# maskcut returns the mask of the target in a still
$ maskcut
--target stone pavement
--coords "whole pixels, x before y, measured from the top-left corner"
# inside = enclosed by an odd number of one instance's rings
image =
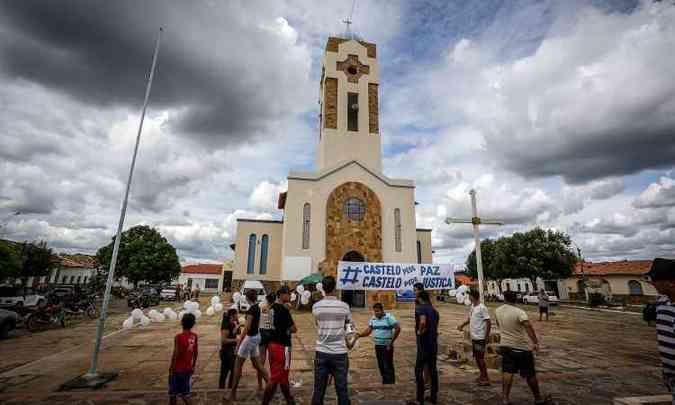
[[[86,371],[91,352],[94,323],[89,322],[70,329],[52,331],[0,341],[0,403],[12,404],[37,403],[140,404],[167,403],[166,386],[173,335],[179,331],[178,322],[167,322],[129,330],[118,330],[125,315],[115,315],[108,323],[110,336],[105,338],[99,364],[102,370],[119,369],[119,377],[102,389],[94,392],[57,392],[62,383]],[[536,360],[543,391],[552,394],[557,404],[612,404],[612,398],[666,393],[661,383],[654,329],[645,325],[638,316],[586,311],[565,308],[555,309],[550,322],[540,322],[530,306],[529,311],[543,347]],[[350,385],[354,404],[396,404],[414,397],[413,371],[415,356],[414,317],[411,309],[393,311],[404,328],[396,346],[397,385],[381,386],[371,341],[364,338],[350,356]],[[478,371],[469,366],[458,367],[445,359],[439,362],[441,389],[440,404],[498,404],[500,396],[499,373],[491,370],[492,387],[476,387],[473,383]],[[216,389],[219,369],[218,344],[220,318],[203,316],[194,331],[200,336],[200,356],[194,378],[195,404],[219,403],[223,392]],[[315,331],[311,314],[295,312],[294,316],[300,332],[293,340],[292,379],[301,384],[295,391],[299,403],[308,404],[311,396],[313,375],[312,368]],[[441,316],[441,347],[443,353],[462,338],[455,328],[466,317],[466,308],[455,304],[438,303]],[[246,364],[238,404],[260,403],[256,390],[256,379],[251,366]],[[513,391],[513,403],[531,404],[532,400],[524,381],[517,379]],[[358,327],[365,328],[370,313],[360,309],[353,314]],[[327,393],[327,403],[335,403],[332,387]],[[276,403],[282,403],[280,393]]]

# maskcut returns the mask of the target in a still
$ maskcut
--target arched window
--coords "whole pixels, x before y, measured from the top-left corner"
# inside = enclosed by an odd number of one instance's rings
[[[247,273],[251,274],[254,273],[254,267],[256,252],[256,235],[252,233],[249,237],[248,253],[247,272]]]
[[[422,263],[422,254],[421,241],[418,240],[416,244],[417,244],[417,261],[418,263]]]
[[[309,203],[305,203],[303,207],[303,222],[302,249],[309,249],[310,241],[310,235],[311,213],[311,207]]]
[[[395,233],[395,251],[397,252],[401,252],[402,250],[401,235],[401,226],[400,209],[396,208],[394,211]]]
[[[636,280],[632,280],[628,281],[629,292],[631,296],[639,296],[643,295],[643,291],[642,286],[640,282]]]
[[[266,274],[267,272],[267,264],[268,252],[269,236],[266,234],[262,236],[261,241],[261,247],[260,270],[260,274]]]

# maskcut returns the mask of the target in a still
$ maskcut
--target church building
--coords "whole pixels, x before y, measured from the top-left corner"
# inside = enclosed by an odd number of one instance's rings
[[[416,228],[414,180],[385,177],[382,168],[382,141],[379,112],[379,73],[376,45],[360,40],[331,37],[327,42],[322,61],[319,102],[321,114],[316,155],[316,170],[312,172],[290,172],[288,176],[288,190],[279,196],[278,208],[284,212],[281,220],[238,219],[233,274],[233,287],[236,291],[245,280],[259,280],[270,290],[284,284],[294,286],[301,279],[313,273],[336,276],[338,261],[357,261],[403,263],[432,263],[431,230]],[[352,306],[364,306],[378,300],[390,308],[396,304],[393,292],[343,292],[340,296]]]

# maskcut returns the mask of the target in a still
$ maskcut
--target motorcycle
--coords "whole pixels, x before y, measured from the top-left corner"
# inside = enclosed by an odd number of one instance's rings
[[[35,311],[31,313],[26,317],[25,322],[27,329],[31,332],[45,330],[53,326],[58,325],[65,328],[65,312],[62,306],[58,304],[47,304],[42,307],[38,307]]]
[[[72,314],[84,314],[91,319],[95,319],[98,315],[98,312],[95,303],[95,296],[92,295],[84,297],[78,301],[70,303],[66,305],[66,311]]]

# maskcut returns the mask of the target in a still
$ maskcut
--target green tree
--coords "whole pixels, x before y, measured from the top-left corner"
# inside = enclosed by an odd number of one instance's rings
[[[175,249],[157,230],[148,226],[136,226],[122,233],[115,273],[116,278],[125,277],[135,285],[141,281],[153,283],[168,282],[177,277],[181,269]],[[115,237],[113,237],[111,243],[99,249],[97,253],[98,262],[104,267],[105,271],[109,269]]]
[[[39,242],[25,242],[21,245],[20,252],[20,259],[21,267],[20,276],[24,285],[29,277],[35,277],[37,278],[49,275],[50,271],[57,265],[53,251],[48,247],[46,242],[41,241]]]
[[[496,248],[497,242],[489,238],[481,241],[481,254],[484,276],[487,279],[491,279],[496,280],[500,278],[498,274],[496,273],[494,265],[494,258],[496,254]],[[466,266],[468,275],[476,280],[477,276],[476,254],[475,247],[466,260]]]
[[[497,242],[496,252],[492,264],[495,268],[497,273],[501,274],[503,278],[517,278],[524,277],[534,281],[538,277],[544,280],[559,279],[569,277],[576,262],[577,257],[572,248],[570,236],[558,231],[544,230],[538,227],[525,233],[515,233],[508,237],[500,238]]]
[[[12,246],[4,241],[0,241],[0,282],[8,278],[20,277],[21,263],[19,255]]]

